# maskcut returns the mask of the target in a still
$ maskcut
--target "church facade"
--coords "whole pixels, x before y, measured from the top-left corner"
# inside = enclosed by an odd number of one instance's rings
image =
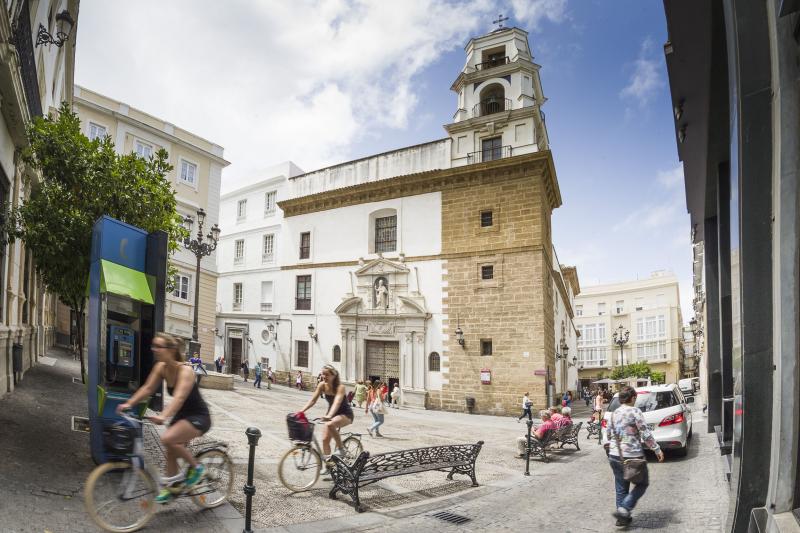
[[[533,62],[526,31],[503,27],[466,45],[467,62],[451,88],[458,96],[458,106],[446,138],[290,177],[287,197],[278,203],[284,215],[280,243],[281,268],[273,313],[263,316],[263,331],[249,331],[250,338],[261,339],[280,380],[293,382],[300,371],[307,385],[313,384],[323,364],[337,366],[345,383],[378,379],[401,388],[401,403],[407,406],[497,414],[516,412],[524,392],[530,392],[537,408],[553,402],[559,357],[565,359],[564,347],[576,341],[557,337],[565,317],[571,327],[573,293],[578,293],[577,272],[559,266],[551,241],[551,214],[562,202],[541,108],[544,103],[538,65]],[[573,279],[567,301],[563,304],[564,279]],[[563,369],[560,387],[575,390]]]

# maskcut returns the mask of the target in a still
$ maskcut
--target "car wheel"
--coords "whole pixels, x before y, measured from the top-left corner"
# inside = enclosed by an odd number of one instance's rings
[[[693,433],[693,427],[691,427],[687,435],[687,442],[692,439]]]
[[[687,441],[687,445],[681,448],[677,448],[673,450],[674,455],[678,457],[683,457],[687,456],[688,452],[688,439]]]

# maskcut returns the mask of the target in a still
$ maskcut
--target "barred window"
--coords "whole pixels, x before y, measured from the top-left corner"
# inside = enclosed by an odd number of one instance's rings
[[[481,345],[481,356],[491,356],[493,353],[492,339],[481,339],[480,343]]]
[[[390,252],[396,250],[397,230],[397,217],[395,215],[375,219],[375,252]]]
[[[481,227],[491,227],[493,224],[493,213],[491,210],[481,211]]]
[[[307,368],[309,359],[309,345],[308,341],[301,340],[297,340],[297,351],[296,349],[297,357],[296,366],[301,367]]]
[[[481,267],[481,278],[484,280],[489,280],[493,279],[493,265],[484,265],[482,266]]]
[[[440,371],[440,355],[436,352],[431,352],[429,356],[429,371],[433,371],[438,372]]]

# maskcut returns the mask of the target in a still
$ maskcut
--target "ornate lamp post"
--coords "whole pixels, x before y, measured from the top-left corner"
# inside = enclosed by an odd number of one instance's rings
[[[199,284],[201,261],[202,258],[210,255],[216,249],[220,233],[220,229],[215,223],[212,227],[210,232],[205,236],[203,234],[203,228],[206,212],[201,208],[196,212],[197,217],[198,229],[196,237],[192,239],[185,237],[183,245],[196,256],[195,288],[194,301],[194,311],[192,335],[192,342],[195,343],[195,349],[199,351],[198,332],[199,300]],[[188,225],[193,222],[192,217],[185,217],[185,221]]]
[[[616,331],[613,334],[613,342],[619,346],[620,350],[621,358],[621,362],[623,367],[625,366],[624,359],[624,346],[629,340],[630,331],[624,329],[623,325],[620,324]]]

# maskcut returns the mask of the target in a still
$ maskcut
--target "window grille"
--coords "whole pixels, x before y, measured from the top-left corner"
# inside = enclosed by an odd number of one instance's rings
[[[396,215],[379,218],[375,219],[375,252],[390,252],[396,250],[397,223],[397,219]]]

